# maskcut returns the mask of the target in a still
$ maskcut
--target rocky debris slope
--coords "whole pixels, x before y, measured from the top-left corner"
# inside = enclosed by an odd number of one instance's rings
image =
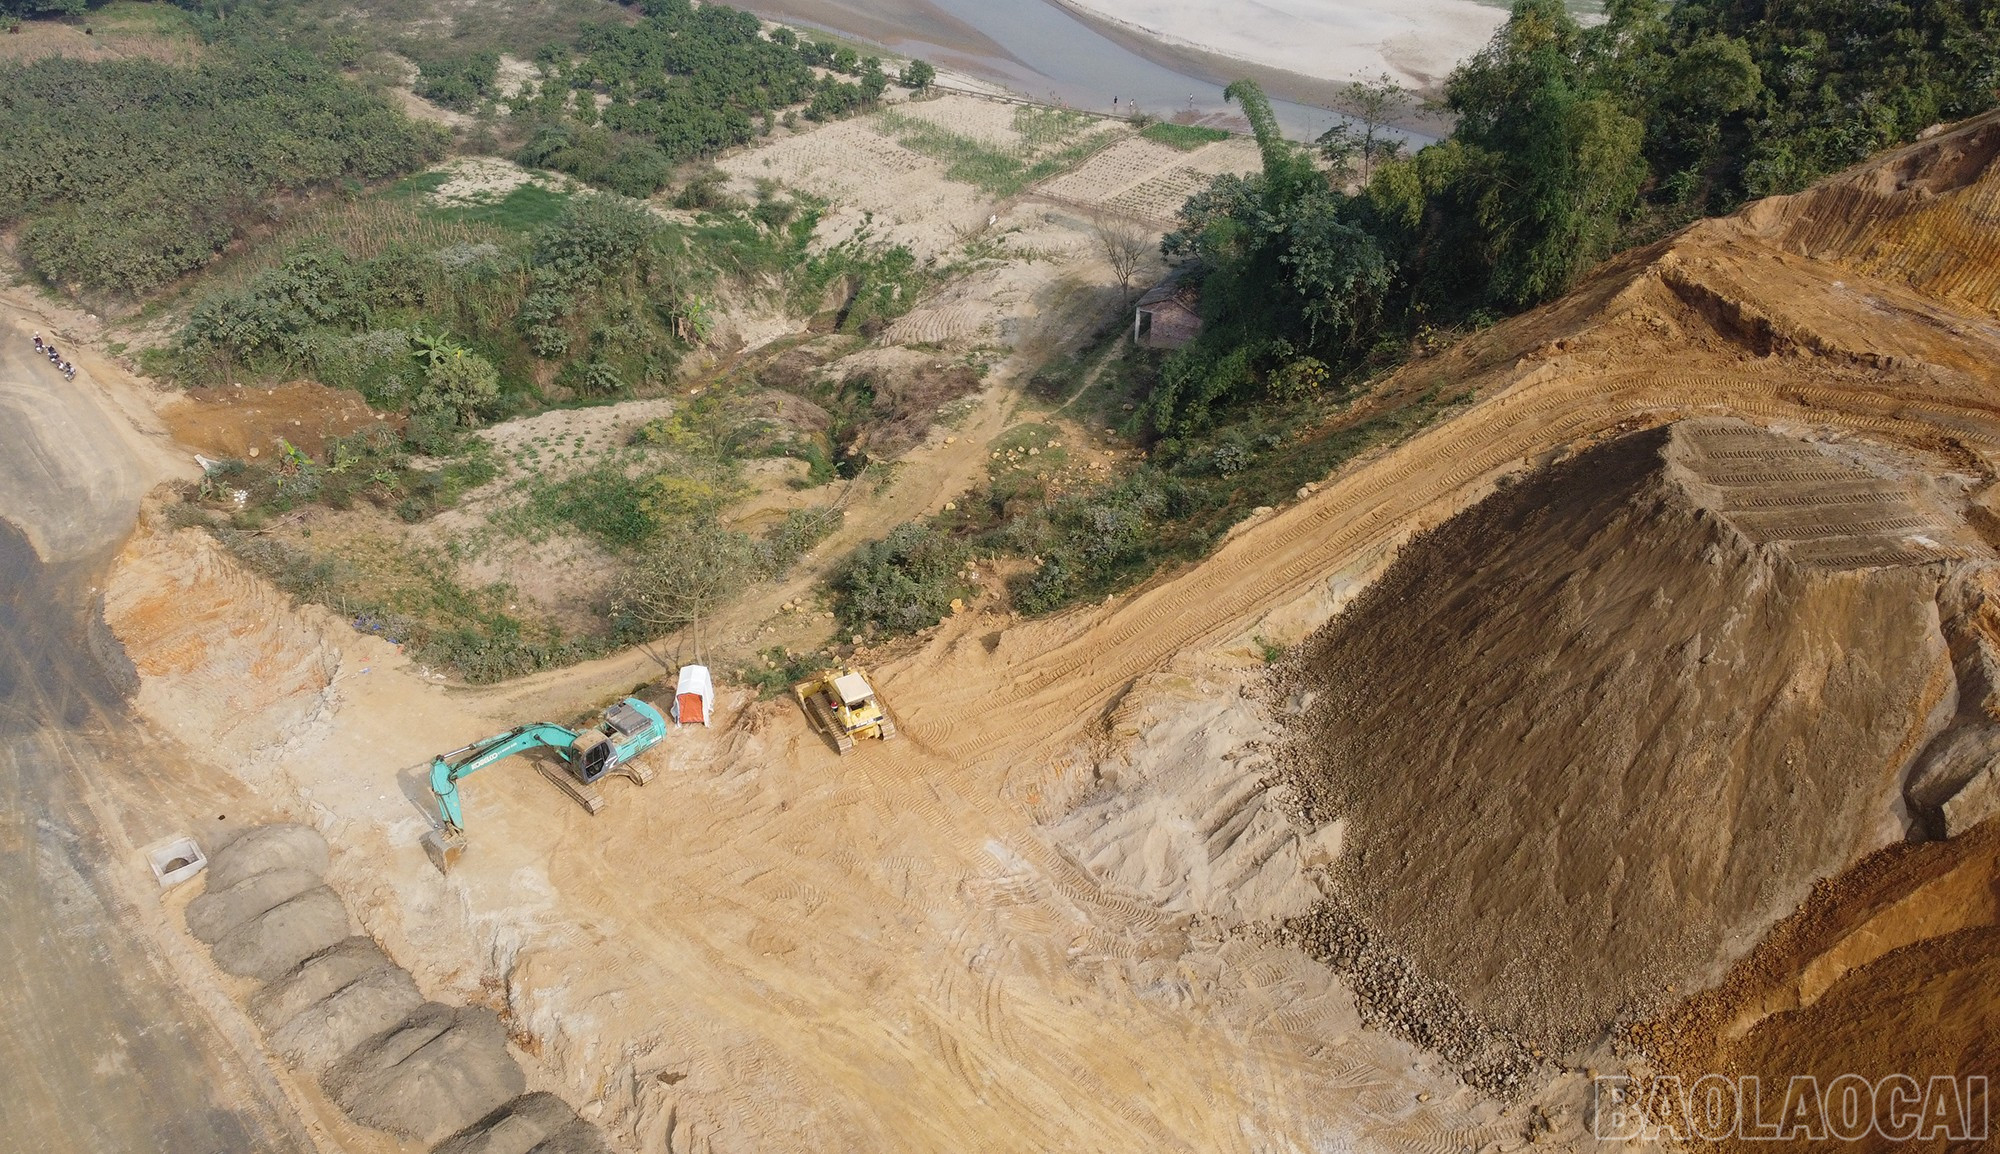
[[[426,1002],[409,973],[394,964],[371,938],[351,934],[347,909],[323,878],[329,864],[329,848],[320,833],[299,824],[277,824],[252,829],[213,852],[205,891],[189,903],[185,917],[191,934],[208,945],[220,969],[267,983],[250,998],[250,1011],[272,1048],[296,1068],[317,1078],[331,1099],[358,1123],[459,1154],[589,1154],[607,1149],[595,1129],[553,1094],[527,1094],[524,1074],[510,1052],[505,1027],[491,1010]]]
[[[1312,824],[1344,823],[1343,853],[1333,872],[1334,903],[1290,930],[1327,959],[1376,957],[1377,977],[1360,983],[1399,1005],[1417,997],[1443,1009],[1404,1017],[1445,1053],[1493,1054],[1483,1022],[1530,1050],[1562,1055],[1586,1044],[1621,1014],[1655,1008],[1708,979],[1803,899],[1811,886],[1922,822],[1902,796],[1906,779],[1933,740],[1953,730],[1960,694],[1940,594],[1989,574],[1994,557],[1949,506],[1970,487],[1927,481],[1935,466],[1874,445],[1784,436],[1737,421],[1699,420],[1621,437],[1506,489],[1409,545],[1385,575],[1280,668],[1277,694],[1292,718],[1280,759]],[[1407,975],[1380,959],[1384,953],[1410,962]]]

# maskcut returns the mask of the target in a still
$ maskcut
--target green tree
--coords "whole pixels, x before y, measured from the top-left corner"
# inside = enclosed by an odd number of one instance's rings
[[[898,82],[905,87],[919,92],[926,91],[936,82],[936,69],[929,63],[920,59],[913,59],[902,70]]]
[[[1318,139],[1323,154],[1330,162],[1343,153],[1342,160],[1358,156],[1360,160],[1360,180],[1365,185],[1370,179],[1376,163],[1397,155],[1404,143],[1387,131],[1394,120],[1408,109],[1411,99],[1410,94],[1385,72],[1370,80],[1354,80],[1345,85],[1335,103],[1354,120],[1336,124]]]
[[[711,517],[670,528],[648,547],[642,559],[623,582],[613,604],[613,616],[635,621],[655,631],[667,631],[698,624],[759,576],[757,545],[747,535],[720,527]]]
[[[1476,154],[1474,164],[1483,185],[1475,202],[1492,272],[1489,296],[1513,308],[1530,305],[1565,292],[1577,275],[1611,250],[1621,225],[1634,208],[1646,173],[1641,154],[1643,126],[1608,97],[1592,91],[1580,60],[1581,30],[1559,0],[1517,0],[1511,18],[1488,46],[1454,73],[1446,88],[1446,105],[1460,117],[1453,136]]]

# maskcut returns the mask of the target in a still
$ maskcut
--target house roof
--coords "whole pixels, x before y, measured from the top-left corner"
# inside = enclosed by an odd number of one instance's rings
[[[1167,276],[1157,283],[1138,299],[1135,308],[1147,309],[1169,300],[1181,298],[1184,287],[1192,293],[1193,285],[1183,286],[1182,282],[1189,272],[1188,266],[1179,266],[1170,271]],[[1184,299],[1179,301],[1185,306],[1188,302]]]

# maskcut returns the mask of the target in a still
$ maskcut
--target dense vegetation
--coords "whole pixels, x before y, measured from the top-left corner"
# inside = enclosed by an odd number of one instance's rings
[[[683,352],[708,337],[715,292],[729,285],[793,311],[811,312],[837,279],[852,288],[851,324],[908,306],[923,275],[903,248],[875,249],[864,235],[816,254],[808,248],[821,205],[772,193],[755,206],[704,213],[693,226],[667,222],[636,202],[599,193],[568,198],[553,221],[528,233],[495,228],[469,234],[481,239],[442,244],[419,229],[407,240],[376,244],[362,256],[322,240],[306,241],[238,289],[217,291],[198,301],[169,354],[154,367],[186,381],[304,375],[364,394],[374,407],[406,413],[408,447],[427,453],[448,453],[462,429],[562,400],[608,397],[664,387]]]
[[[1443,101],[1456,119],[1451,136],[1410,156],[1380,130],[1406,96],[1384,82],[1356,82],[1347,97],[1360,122],[1330,130],[1312,152],[1281,139],[1263,95],[1249,82],[1232,86],[1264,153],[1260,173],[1221,177],[1188,200],[1163,247],[1199,278],[1205,327],[1197,341],[1168,356],[1127,349],[1113,372],[1136,404],[1126,430],[1149,444],[1145,460],[1118,479],[1059,488],[1019,471],[998,470],[985,495],[859,553],[835,587],[846,623],[856,630],[897,633],[933,623],[961,584],[963,558],[1014,555],[1033,566],[1010,584],[1015,608],[1041,614],[1131,586],[1171,561],[1198,558],[1250,507],[1278,502],[1367,445],[1405,435],[1459,399],[1445,380],[1349,412],[1362,382],[1468,328],[1559,296],[1604,256],[1755,196],[1794,190],[1938,122],[1991,108],[2000,76],[2000,9],[1972,0],[1906,4],[1811,0],[1781,6],[1705,0],[1613,0],[1601,25],[1583,29],[1557,0],[1519,0],[1505,28],[1448,80]],[[1146,134],[1164,143],[1199,143],[1176,127],[1153,125]],[[1056,381],[1049,398],[1069,397],[1069,381]]]
[[[629,195],[645,196],[663,186],[674,164],[741,144],[772,128],[777,111],[802,103],[809,119],[830,119],[873,106],[889,82],[879,60],[780,28],[766,38],[755,15],[722,5],[692,6],[688,0],[646,0],[644,20],[634,25],[607,24],[586,29],[571,51],[555,46],[537,55],[543,75],[539,85],[513,101],[513,118],[530,126],[531,140],[519,157],[524,163],[553,168]],[[931,73],[911,72],[905,79],[913,88],[929,84]]]
[[[2000,76],[2000,10],[1974,0],[1895,4],[1818,0],[1775,6],[1702,1],[1614,0],[1600,26],[1581,28],[1558,0],[1521,0],[1489,46],[1452,73],[1443,101],[1456,120],[1451,136],[1408,157],[1371,150],[1364,185],[1345,191],[1305,152],[1279,138],[1262,95],[1248,82],[1233,86],[1264,150],[1262,173],[1224,177],[1189,200],[1164,248],[1201,268],[1205,334],[1165,363],[1145,408],[1150,433],[1168,440],[1201,434],[1233,411],[1349,382],[1436,339],[1439,331],[1552,300],[1606,255],[1706,213],[1725,211],[1751,197],[1794,190],[1937,122],[1990,108]],[[1337,129],[1321,141],[1329,159],[1344,161],[1356,151],[1352,134]]]
[[[219,43],[202,63],[185,69],[139,58],[95,64],[59,57],[22,65],[0,65],[0,134],[8,143],[0,158],[0,226],[20,225],[19,253],[33,270],[53,283],[95,294],[142,295],[206,263],[281,195],[345,180],[374,180],[415,168],[442,154],[442,134],[409,121],[379,98],[350,83],[307,53],[275,44]]]

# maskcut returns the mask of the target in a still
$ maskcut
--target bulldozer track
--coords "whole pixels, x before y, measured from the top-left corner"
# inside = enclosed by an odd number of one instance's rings
[[[2000,448],[2000,423],[1987,406],[1952,407],[1909,400],[1881,388],[1769,386],[1707,374],[1644,373],[1606,379],[1551,377],[1518,384],[1395,450],[1364,462],[1326,488],[1223,546],[1212,562],[1132,596],[1112,609],[1094,629],[1075,629],[983,698],[992,707],[1015,707],[1058,685],[1072,702],[1082,689],[1092,706],[1075,712],[1088,717],[1119,686],[1159,666],[1175,652],[1250,626],[1255,616],[1304,591],[1305,585],[1445,514],[1445,507],[1466,500],[1479,479],[1524,462],[1543,447],[1693,415],[1737,415],[1764,422],[1791,421],[1923,446],[1945,432],[1987,455]],[[905,710],[904,728],[925,750],[954,761],[980,761],[1001,743],[993,736],[954,740],[947,717],[959,711],[940,701],[917,715]],[[1850,482],[1868,478],[1845,468],[1768,471],[1729,477],[1744,484]],[[1075,739],[1078,724],[1049,726],[1033,743],[1032,755],[1041,756]],[[1859,553],[1857,563],[1886,563]],[[1858,494],[1854,504],[1882,499]]]

